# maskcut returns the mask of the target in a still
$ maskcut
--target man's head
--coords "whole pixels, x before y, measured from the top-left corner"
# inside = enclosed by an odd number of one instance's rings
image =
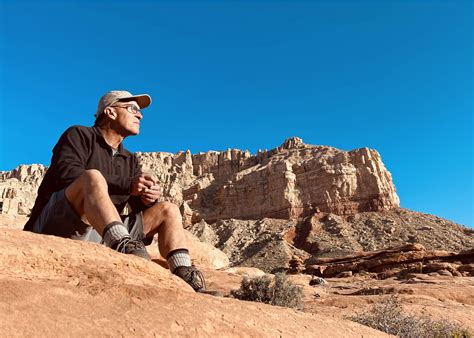
[[[95,116],[96,118],[95,125],[102,126],[108,123],[114,126],[121,133],[128,134],[123,136],[139,134],[139,124],[142,117],[141,109],[148,107],[151,103],[151,99],[149,95],[145,94],[137,95],[133,95],[127,91],[111,91],[102,96],[99,102]]]

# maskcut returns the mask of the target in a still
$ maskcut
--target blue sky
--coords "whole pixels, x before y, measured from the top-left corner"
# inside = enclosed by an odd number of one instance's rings
[[[378,150],[395,183],[402,207],[443,217],[473,227],[473,4],[469,1],[103,1],[0,1],[0,170],[10,170],[20,164],[49,163],[52,148],[63,130],[73,124],[91,125],[98,98],[109,89],[127,89],[135,93],[150,93],[153,105],[146,110],[140,136],[125,141],[131,151],[176,151],[189,149],[193,152],[238,148],[253,151],[277,147],[288,137],[299,136],[308,144],[331,146],[345,150],[367,147]]]

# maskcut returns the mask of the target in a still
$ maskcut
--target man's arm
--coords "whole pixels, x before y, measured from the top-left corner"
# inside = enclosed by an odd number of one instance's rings
[[[53,154],[51,162],[51,166],[55,169],[55,177],[57,181],[61,186],[65,187],[69,185],[81,175],[86,169],[87,162],[92,149],[92,135],[90,135],[79,127],[74,126],[67,129],[61,136],[58,142],[53,149]]]
[[[55,177],[62,187],[66,187],[79,177],[87,168],[88,163],[94,147],[94,133],[91,129],[79,126],[73,126],[65,131],[56,145],[53,150],[52,164],[55,168]],[[107,182],[109,194],[130,194],[133,176],[110,174],[104,173],[101,169],[101,172]]]

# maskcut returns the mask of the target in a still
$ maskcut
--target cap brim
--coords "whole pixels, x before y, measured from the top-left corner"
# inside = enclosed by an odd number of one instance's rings
[[[148,107],[151,103],[151,97],[147,94],[141,94],[139,95],[134,95],[126,98],[122,98],[116,101],[122,102],[135,101],[136,101],[141,109]]]

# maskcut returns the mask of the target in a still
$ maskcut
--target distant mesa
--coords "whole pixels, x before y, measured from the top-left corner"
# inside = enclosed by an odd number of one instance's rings
[[[310,215],[316,211],[333,213],[337,215],[352,215],[360,212],[389,210],[399,206],[399,199],[390,173],[385,167],[378,152],[367,147],[347,152],[332,147],[307,145],[298,137],[292,137],[285,140],[281,146],[268,151],[261,151],[254,155],[238,149],[229,149],[221,152],[213,151],[192,155],[189,151],[174,154],[162,152],[137,153],[142,166],[156,174],[162,188],[163,199],[175,202],[182,207],[187,224],[193,224],[203,219],[209,222],[225,219],[259,219],[267,217],[279,219],[294,219]],[[10,172],[2,172],[0,178],[0,194],[1,212],[9,214],[28,214],[33,204],[37,188],[46,170],[43,165],[22,165]]]

